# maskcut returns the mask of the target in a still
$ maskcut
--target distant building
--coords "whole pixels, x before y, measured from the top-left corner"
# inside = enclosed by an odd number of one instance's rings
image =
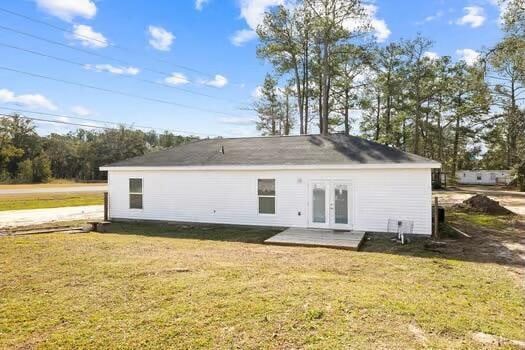
[[[508,184],[511,180],[511,170],[459,170],[456,174],[457,182],[460,184],[476,184],[485,185]]]

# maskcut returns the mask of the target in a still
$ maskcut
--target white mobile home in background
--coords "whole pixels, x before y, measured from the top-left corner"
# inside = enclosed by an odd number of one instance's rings
[[[266,137],[227,139],[207,139],[104,166],[100,169],[108,172],[109,202],[109,215],[111,220],[153,220],[187,222],[253,225],[387,232],[388,220],[405,220],[413,223],[413,234],[431,235],[431,169],[441,167],[438,162],[356,137],[343,135],[311,136]]]
[[[458,184],[476,184],[485,185],[508,184],[511,180],[511,170],[459,170],[456,175]]]

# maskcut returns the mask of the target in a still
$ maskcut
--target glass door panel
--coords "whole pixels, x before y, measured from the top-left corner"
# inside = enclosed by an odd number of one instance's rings
[[[326,188],[322,185],[314,184],[312,190],[312,217],[314,223],[326,223]]]
[[[329,228],[330,222],[330,214],[329,209],[330,197],[329,182],[325,181],[314,181],[310,183],[309,196],[309,226],[313,227],[322,228]]]
[[[334,224],[348,224],[349,220],[348,219],[348,186],[345,184],[336,184],[333,186],[334,196]]]

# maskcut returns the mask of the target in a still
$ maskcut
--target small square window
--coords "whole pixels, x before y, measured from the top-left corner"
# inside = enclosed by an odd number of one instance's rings
[[[138,178],[130,178],[129,181],[129,192],[132,193],[142,193],[142,179]]]
[[[143,195],[141,194],[130,194],[130,208],[133,209],[143,209]]]
[[[258,195],[262,195],[266,196],[270,195],[271,196],[275,196],[275,179],[259,179],[258,182]]]

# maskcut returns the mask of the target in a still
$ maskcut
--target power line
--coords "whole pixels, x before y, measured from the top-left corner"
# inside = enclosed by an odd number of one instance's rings
[[[10,67],[0,66],[0,70],[8,71],[20,74],[38,78],[45,79],[62,83],[91,89],[114,94],[150,101],[179,107],[187,109],[195,110],[203,112],[219,114],[230,117],[235,115],[228,113],[211,110],[193,106],[151,97],[144,96],[112,89],[105,88],[83,83],[70,81],[30,72],[15,69]]]
[[[124,78],[131,79],[143,82],[177,90],[190,94],[198,95],[214,99],[226,101],[236,103],[236,101],[229,99],[211,95],[190,90],[170,85],[156,81],[145,79],[131,75],[116,74],[118,76]],[[23,48],[6,43],[0,42],[0,46],[2,46],[16,50],[21,51],[35,55],[52,59],[66,63],[78,66],[85,68],[89,66],[89,64],[87,64],[72,60],[63,58],[28,49]]]
[[[63,121],[52,120],[40,118],[31,117],[23,116],[19,116],[20,118],[35,121],[40,121],[53,123],[70,125],[87,127],[94,128],[99,128],[109,130],[115,129],[114,128],[92,125],[83,124],[79,123],[75,123]],[[0,113],[0,116],[9,118],[13,118],[16,116]]]
[[[85,118],[67,115],[44,112],[33,111],[29,110],[12,108],[0,107],[0,110],[5,110],[18,113],[29,113],[47,116],[51,116],[55,117],[73,119],[77,120],[88,121],[97,123],[112,124],[118,126],[126,126],[131,128],[148,129],[156,131],[170,131],[174,133],[182,133],[190,135],[200,135],[209,137],[210,136],[216,137],[220,135],[216,135],[198,132],[167,128],[157,128],[149,126],[140,125],[133,123],[128,123],[109,121],[102,120],[89,118]],[[83,125],[85,126],[96,127],[91,125]],[[107,128],[110,129],[116,129],[114,128]]]
[[[69,29],[46,22],[23,14],[10,10],[0,7],[0,11],[19,17],[32,22],[41,24],[47,26],[56,30],[75,35],[75,36],[105,44],[108,42],[99,39],[87,36],[81,35]],[[188,66],[177,64],[166,60],[150,57],[150,59],[167,64],[189,71],[209,76],[210,77],[215,77],[215,74],[210,74],[212,73],[202,71]],[[111,46],[120,50],[130,53],[135,53],[144,54],[140,50],[133,49],[110,43]]]
[[[126,61],[116,58],[80,48],[49,39],[43,37],[19,30],[1,25],[0,26],[0,30],[8,31],[35,39],[51,44],[77,51],[82,53],[101,58],[114,61],[126,65],[134,65]],[[168,76],[172,74],[165,72],[143,67],[138,67],[145,71],[149,71],[161,75]]]
[[[30,33],[19,30],[6,26],[0,25],[0,29],[5,31],[9,31],[14,33],[32,38],[38,40],[51,44],[69,49],[89,55],[107,60],[110,60],[124,65],[131,66],[135,66],[141,70],[150,72],[161,75],[165,77],[169,77],[173,74],[171,73],[142,66],[139,66],[124,60],[107,55],[102,54],[95,52],[72,46],[53,40],[46,38]],[[215,87],[208,85],[202,85],[208,87]]]

